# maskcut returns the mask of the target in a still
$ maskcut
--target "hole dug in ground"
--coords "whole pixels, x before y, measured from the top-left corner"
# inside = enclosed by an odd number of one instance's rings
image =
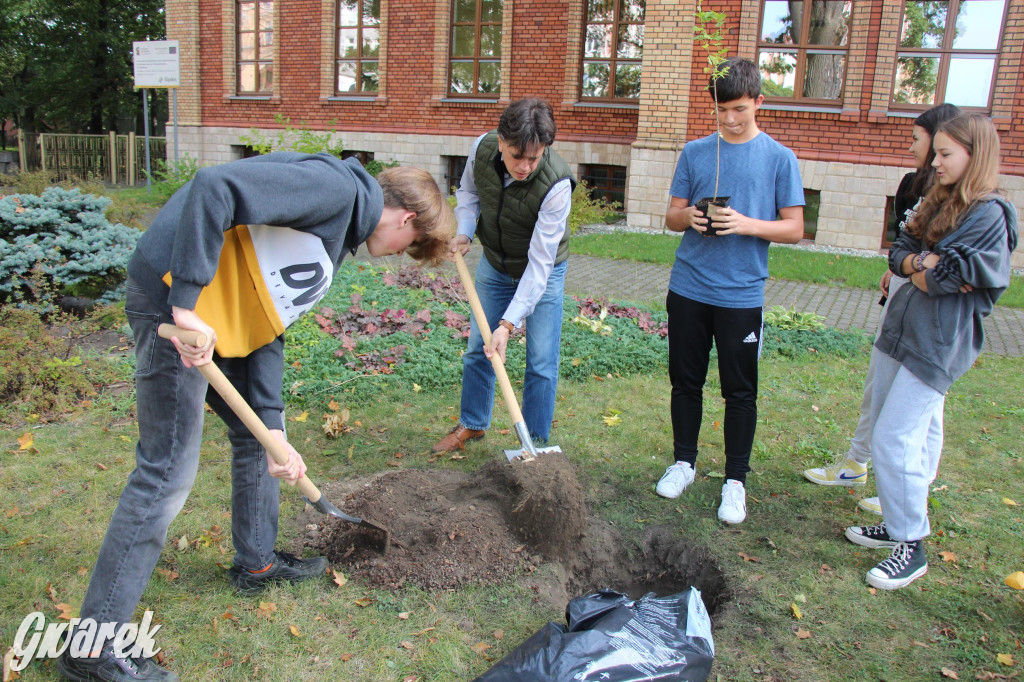
[[[499,582],[521,571],[529,585],[556,608],[563,608],[571,597],[608,587],[637,598],[651,591],[660,596],[678,593],[693,585],[701,591],[708,611],[713,616],[730,596],[723,575],[706,550],[692,546],[669,527],[649,527],[640,538],[627,540],[607,523],[587,515],[583,491],[572,464],[563,454],[545,454],[531,463],[491,461],[472,473],[443,470],[406,470],[387,472],[368,481],[350,481],[324,486],[323,493],[349,514],[363,517],[389,529],[396,542],[386,554],[380,554],[380,534],[335,518],[324,517],[307,508],[300,519],[305,525],[304,544],[328,557],[333,565],[358,575],[372,585],[396,589],[409,582],[427,590],[451,590],[469,582]],[[536,571],[550,561],[555,570]]]

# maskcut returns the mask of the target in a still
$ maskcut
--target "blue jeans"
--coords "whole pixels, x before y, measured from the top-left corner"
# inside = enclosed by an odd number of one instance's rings
[[[204,405],[210,392],[209,404],[227,422],[232,449],[232,537],[236,552],[233,562],[248,569],[261,569],[272,561],[277,532],[279,483],[268,475],[265,451],[211,388],[198,370],[185,368],[171,342],[158,337],[157,326],[174,320],[129,279],[125,310],[135,338],[137,407],[139,430],[135,470],[130,474],[109,525],[81,609],[81,616],[94,618],[97,622],[129,623],[164,547],[169,525],[185,503],[197,473],[203,429]],[[245,395],[245,359],[216,359],[229,380]]]
[[[545,291],[533,312],[526,319],[526,367],[522,405],[524,420],[531,438],[542,443],[548,440],[552,423],[558,378],[564,283],[568,260],[553,266]],[[461,424],[469,429],[484,430],[490,428],[494,399],[495,375],[491,362],[483,353],[483,342],[475,315],[471,320],[468,350],[463,357],[464,368],[460,417]],[[485,258],[481,258],[475,277],[475,284],[490,330],[496,328],[517,290],[519,280],[498,271]]]

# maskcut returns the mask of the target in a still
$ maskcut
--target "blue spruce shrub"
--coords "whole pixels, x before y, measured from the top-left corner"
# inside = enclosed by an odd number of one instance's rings
[[[98,299],[100,303],[110,303],[121,297],[128,261],[141,234],[135,229],[108,221],[103,213],[112,201],[108,198],[83,193],[79,190],[49,187],[40,195],[16,194],[0,198],[0,303],[49,304],[51,297],[67,295]]]

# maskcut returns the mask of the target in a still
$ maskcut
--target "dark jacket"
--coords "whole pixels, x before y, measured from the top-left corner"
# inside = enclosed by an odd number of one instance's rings
[[[494,268],[515,278],[521,277],[527,266],[529,246],[542,202],[555,184],[564,179],[569,179],[574,189],[576,184],[568,166],[557,153],[546,147],[536,169],[524,180],[504,185],[505,170],[498,147],[497,133],[491,131],[478,144],[474,168],[474,178],[480,202],[480,211],[476,233],[488,261]],[[568,257],[569,230],[566,230],[559,244],[554,263],[559,264]]]

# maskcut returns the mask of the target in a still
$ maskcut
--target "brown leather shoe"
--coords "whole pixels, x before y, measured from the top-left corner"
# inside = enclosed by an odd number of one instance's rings
[[[482,439],[486,431],[470,429],[460,424],[459,424],[443,439],[433,446],[432,451],[438,453],[460,450],[465,450],[465,442]]]

